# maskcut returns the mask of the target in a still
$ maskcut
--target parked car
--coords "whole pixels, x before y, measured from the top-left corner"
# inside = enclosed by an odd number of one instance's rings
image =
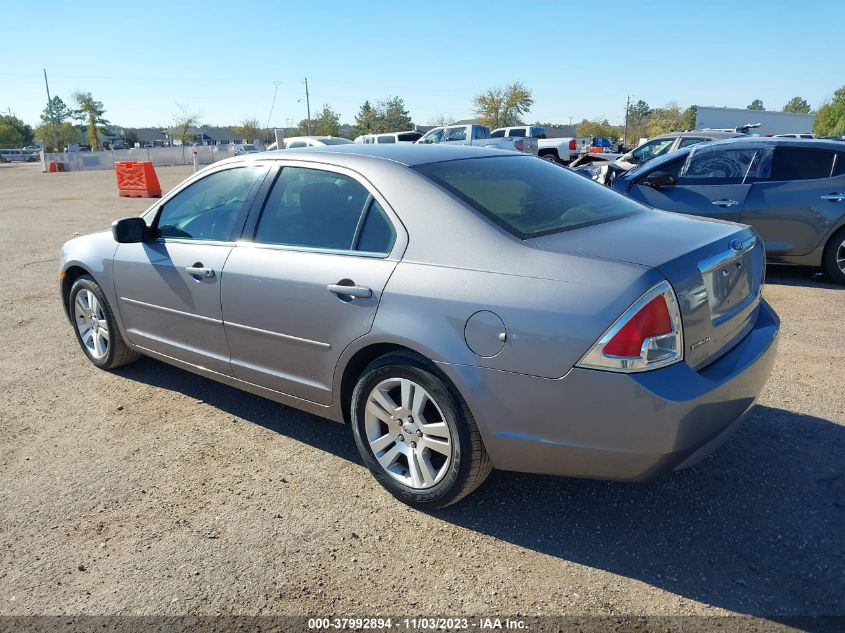
[[[420,508],[440,507],[458,501],[481,484],[492,468],[562,475],[639,481],[699,462],[734,430],[763,387],[774,361],[779,320],[762,298],[763,248],[750,227],[655,211],[554,165],[517,153],[478,148],[350,145],[235,156],[200,170],[139,216],[116,221],[111,230],[73,239],[63,246],[60,259],[60,299],[83,353],[97,368],[112,369],[145,355],[320,416],[350,423],[361,458],[380,483],[401,500]]]
[[[235,144],[233,148],[235,157],[236,156],[253,153],[258,153],[259,151],[254,144]]]
[[[354,143],[348,139],[342,137],[324,136],[300,136],[296,137],[284,138],[284,149],[296,149],[310,147],[319,147],[331,145],[341,145]],[[270,151],[278,149],[277,144],[274,142],[266,148]]]
[[[631,151],[614,158],[607,154],[587,154],[571,164],[571,168],[586,168],[591,170],[590,174],[595,174],[595,168],[610,164],[617,168],[616,172],[629,170],[652,159],[685,147],[689,147],[700,143],[735,137],[747,137],[746,133],[734,131],[698,130],[696,131],[673,132],[652,138]]]
[[[613,182],[613,188],[655,208],[740,222],[753,226],[764,241],[768,260],[775,263],[821,266],[836,282],[845,283],[845,148],[835,141],[776,138],[745,137],[701,145],[664,156],[619,176]]]
[[[491,133],[492,138],[535,138],[538,142],[538,156],[547,160],[564,164],[568,164],[577,157],[586,152],[591,140],[590,137],[571,137],[547,138],[544,126],[522,126],[498,128]]]
[[[401,132],[369,134],[361,135],[354,140],[355,143],[370,144],[401,143],[412,143],[417,141],[423,136],[422,132],[415,131],[414,130]]]
[[[526,137],[492,137],[488,127],[480,125],[472,124],[470,125],[454,125],[434,128],[421,137],[416,143],[421,144],[434,144],[467,145],[516,151],[534,155],[538,155],[538,143],[537,139]]]
[[[39,160],[39,154],[33,151],[24,149],[0,149],[0,160],[3,162],[33,162]]]

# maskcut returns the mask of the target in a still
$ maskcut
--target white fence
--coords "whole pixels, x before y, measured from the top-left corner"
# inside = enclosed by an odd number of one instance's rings
[[[142,148],[88,152],[44,153],[42,160],[42,170],[47,172],[47,167],[50,162],[64,163],[64,171],[100,170],[113,169],[116,161],[151,161],[154,166],[183,165],[193,164],[195,151],[198,164],[206,165],[234,156],[234,145],[217,145],[215,146],[185,146]]]

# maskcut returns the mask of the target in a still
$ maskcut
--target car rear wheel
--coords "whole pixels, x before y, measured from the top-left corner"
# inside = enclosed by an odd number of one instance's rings
[[[554,152],[549,152],[539,156],[541,159],[546,160],[552,163],[558,164],[561,162],[558,157]]]
[[[380,484],[404,503],[422,509],[440,508],[457,502],[480,486],[489,474],[492,467],[471,412],[453,385],[420,357],[410,354],[392,353],[378,359],[366,368],[353,391],[351,418],[356,445],[363,460]]]
[[[823,263],[825,270],[829,276],[839,283],[845,284],[845,227],[836,233],[829,241],[825,249],[823,259]]]
[[[85,275],[78,278],[72,286],[69,297],[70,312],[74,325],[74,332],[83,351],[92,363],[99,368],[109,370],[134,361],[140,357],[138,353],[130,349],[123,339],[117,326],[114,315],[99,285],[89,276]]]

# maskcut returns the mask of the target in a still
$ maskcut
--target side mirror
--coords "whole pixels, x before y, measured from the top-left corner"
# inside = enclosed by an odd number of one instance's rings
[[[116,220],[112,225],[112,232],[114,240],[119,243],[136,243],[145,241],[148,236],[149,230],[143,218],[139,217],[132,217]]]
[[[674,175],[663,171],[654,171],[647,176],[644,183],[654,188],[667,187],[672,186],[676,184],[676,179]]]
[[[624,154],[618,159],[621,162],[631,162],[631,163],[635,162],[633,152],[628,152]]]

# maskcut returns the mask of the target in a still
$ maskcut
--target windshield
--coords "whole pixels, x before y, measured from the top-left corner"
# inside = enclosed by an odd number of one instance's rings
[[[445,189],[496,223],[521,239],[525,239],[613,220],[644,211],[645,207],[630,199],[547,161],[525,156],[507,156],[467,159],[420,165],[414,169]]]
[[[675,140],[674,138],[666,138],[662,139],[655,139],[646,143],[635,149],[632,153],[635,163],[642,163],[668,152]]]
[[[326,145],[330,145],[349,144],[353,142],[349,140],[344,138],[324,138],[319,140]]]

